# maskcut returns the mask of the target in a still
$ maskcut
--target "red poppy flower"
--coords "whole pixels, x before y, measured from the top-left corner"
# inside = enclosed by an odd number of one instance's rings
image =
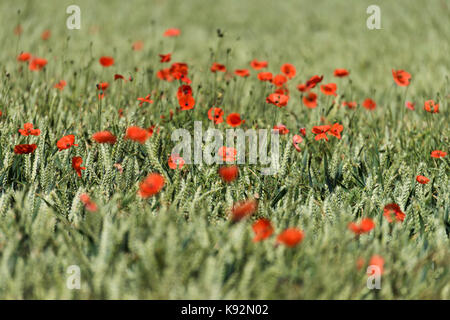
[[[243,77],[247,77],[251,74],[250,73],[248,69],[238,69],[233,72],[238,76]]]
[[[370,260],[369,262],[369,266],[376,266],[379,268],[380,272],[380,274],[382,274],[384,270],[384,263],[385,263],[383,258],[379,255],[373,255]],[[376,272],[374,270],[372,274]]]
[[[233,182],[238,176],[239,170],[237,166],[233,165],[231,166],[223,166],[219,168],[218,172],[224,182],[229,183]]]
[[[126,80],[124,76],[120,74],[115,74],[114,76],[114,80],[122,79],[123,80],[126,82]]]
[[[190,85],[181,85],[178,89],[177,94],[177,98],[179,99],[184,95],[192,95],[192,89]]]
[[[169,168],[174,169],[180,169],[184,166],[185,162],[184,159],[177,154],[172,154],[169,158],[168,160],[168,164]]]
[[[317,107],[317,94],[313,92],[308,92],[308,94],[304,96],[303,96],[302,100],[304,105],[307,107],[312,109]]]
[[[132,48],[134,51],[138,51],[142,50],[143,46],[143,41],[139,40],[137,41],[136,41],[132,44]]]
[[[237,127],[239,126],[245,122],[245,120],[242,120],[239,113],[232,113],[228,115],[226,119],[227,124],[233,127]]]
[[[14,153],[19,154],[27,154],[32,153],[36,150],[37,146],[36,144],[19,144],[21,145],[16,145],[14,148]]]
[[[237,150],[235,148],[222,146],[223,147],[220,147],[218,151],[218,155],[221,156],[223,161],[226,162],[234,162],[236,159],[237,154]]]
[[[139,190],[139,195],[143,198],[147,198],[152,196],[160,192],[164,186],[165,182],[163,176],[158,173],[151,173],[140,183]]]
[[[23,30],[22,26],[19,23],[14,29],[13,31],[15,35],[19,35],[22,34]]]
[[[56,88],[60,90],[61,91],[63,90],[66,85],[67,84],[65,80],[61,80],[53,86],[55,87],[53,88]]]
[[[80,200],[84,205],[87,211],[94,212],[98,209],[96,204],[90,198],[86,193],[84,193],[80,195]]]
[[[214,122],[214,124],[218,124],[223,122],[223,118],[224,112],[221,108],[211,107],[208,112],[208,119]]]
[[[44,40],[48,40],[50,38],[51,34],[50,30],[45,30],[41,35],[41,39]]]
[[[375,226],[375,224],[372,219],[368,218],[363,218],[359,225],[353,222],[349,223],[348,228],[357,235],[370,232]]]
[[[268,66],[268,62],[266,61],[259,61],[255,59],[254,60],[250,62],[251,67],[255,70],[259,70]]]
[[[341,134],[340,134],[343,130],[343,126],[338,123],[334,123],[328,131],[327,133],[334,136],[339,139],[341,139]]]
[[[170,28],[166,30],[163,35],[165,37],[172,37],[179,36],[181,32],[179,29],[175,28]]]
[[[345,101],[347,102],[343,102],[342,105],[348,107],[350,109],[355,109],[357,106],[357,102],[355,101]]]
[[[280,87],[284,85],[287,81],[287,78],[283,75],[281,74],[277,74],[272,80],[272,84],[273,84],[278,87]]]
[[[326,95],[330,95],[337,96],[336,92],[337,88],[337,85],[334,83],[328,83],[330,84],[325,84],[320,86],[321,92]]]
[[[395,220],[399,222],[403,222],[406,216],[401,210],[398,204],[392,203],[390,204],[385,205],[383,214],[389,223],[394,222],[393,218],[395,218]]]
[[[272,81],[273,76],[271,72],[259,72],[257,76],[260,81]]]
[[[415,110],[415,103],[408,101],[405,102],[405,107],[413,111]]]
[[[253,242],[258,242],[268,238],[269,237],[273,234],[274,230],[274,229],[269,219],[262,218],[253,223],[252,228],[255,235],[253,239]]]
[[[324,138],[327,142],[328,140],[327,134],[326,134],[331,127],[330,125],[323,125],[321,126],[314,126],[312,129],[312,133],[316,134],[315,139],[317,141],[318,141]]]
[[[426,100],[424,104],[424,110],[431,113],[439,113],[439,104],[437,104],[433,101],[435,100]]]
[[[280,69],[282,73],[286,75],[289,79],[292,79],[296,74],[296,68],[292,64],[286,63],[287,64],[283,64]]]
[[[427,183],[431,180],[426,177],[421,175],[417,175],[419,176],[416,176],[416,181],[421,184],[429,184]]]
[[[144,102],[146,102],[150,104],[154,103],[152,102],[154,101],[150,99],[150,96],[152,95],[148,94],[145,98],[141,97],[138,97],[137,100],[140,101],[139,106],[142,106]]]
[[[146,140],[150,137],[149,132],[145,129],[136,126],[132,126],[128,128],[127,128],[126,132],[125,139],[128,139],[144,144]]]
[[[299,135],[294,135],[292,139],[292,141],[294,148],[298,151],[296,152],[301,152],[301,147],[300,149],[299,145],[303,140],[303,138]]]
[[[284,125],[282,124],[278,124],[273,127],[273,130],[278,132],[280,135],[284,135],[288,133],[289,133],[289,129]]]
[[[164,80],[170,82],[174,80],[174,78],[171,73],[169,68],[164,69],[160,70],[156,74],[159,79]]]
[[[76,172],[79,177],[81,177],[81,170],[85,170],[86,169],[85,167],[81,167],[81,165],[83,161],[81,157],[80,157],[77,156],[72,158],[72,167]]]
[[[367,100],[366,98],[362,104],[362,106],[368,110],[374,110],[376,108],[376,104],[375,101],[369,98],[367,98]]]
[[[289,96],[283,94],[271,93],[266,99],[266,103],[272,104],[275,105],[280,108],[286,106],[289,100]]]
[[[188,84],[190,84],[190,80],[188,78],[187,80],[188,70],[188,65],[185,63],[179,62],[177,62],[172,64],[169,70],[171,74],[175,79],[180,80]]]
[[[221,72],[225,72],[226,70],[226,69],[225,65],[214,62],[211,67],[210,69],[212,73],[213,71],[214,73],[218,71]]]
[[[193,109],[195,104],[195,99],[191,96],[193,95],[183,95],[177,99],[181,108],[181,110],[188,110]]]
[[[32,135],[35,136],[39,136],[40,134],[40,129],[33,129],[33,124],[31,123],[25,123],[23,129],[20,129],[18,130],[21,135],[26,136]]]
[[[113,65],[114,63],[114,59],[112,57],[108,56],[102,56],[99,60],[100,64],[104,67],[109,67]]]
[[[304,237],[304,233],[303,231],[296,228],[288,228],[278,235],[277,239],[277,243],[281,243],[288,247],[294,247],[302,241]]]
[[[147,130],[148,133],[149,135],[150,138],[153,134],[155,130],[154,130],[156,126],[157,125],[154,125],[150,126]],[[161,128],[157,128],[156,132],[159,133],[160,129]]]
[[[104,91],[109,87],[109,83],[107,82],[104,82],[96,84],[97,90],[100,90]]]
[[[241,220],[250,216],[255,212],[257,211],[258,206],[258,202],[254,199],[247,199],[249,200],[242,201],[234,204],[231,211],[231,218],[233,222],[236,222]]]
[[[29,64],[29,70],[34,71],[39,71],[43,69],[47,63],[47,60],[42,58],[32,58]]]
[[[444,157],[448,154],[446,152],[439,150],[435,150],[431,152],[431,157],[434,158],[439,158]]]
[[[160,62],[162,63],[166,63],[171,61],[171,53],[167,53],[169,54],[159,54],[160,58]]]
[[[297,86],[297,90],[301,92],[306,92],[311,89],[305,85],[307,84],[298,84]]]
[[[334,74],[335,77],[345,77],[349,75],[349,71],[345,69],[335,69]]]
[[[314,75],[306,82],[306,86],[311,89],[313,88],[319,83],[323,80],[323,76]]]
[[[114,136],[111,132],[107,131],[100,131],[102,132],[97,132],[92,135],[92,139],[96,141],[98,143],[104,143],[115,144],[117,140],[116,136]]]
[[[58,140],[57,142],[57,146],[60,152],[61,151],[67,149],[68,149],[73,146],[78,146],[78,144],[75,144],[75,136],[73,135],[67,135]]]
[[[411,76],[409,73],[403,70],[396,70],[392,69],[392,73],[395,83],[399,86],[408,86]]]
[[[305,137],[306,135],[306,128],[303,128],[299,129],[299,131],[300,135],[301,133],[301,136]]]
[[[24,52],[20,54],[17,58],[17,60],[21,62],[25,62],[31,59],[31,54],[27,52]]]

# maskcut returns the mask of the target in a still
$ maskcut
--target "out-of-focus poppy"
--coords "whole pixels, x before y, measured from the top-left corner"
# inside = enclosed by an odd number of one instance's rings
[[[259,61],[256,59],[255,59],[250,62],[251,67],[255,70],[259,70],[267,67],[268,66],[268,62],[266,61]]]
[[[236,159],[237,154],[237,150],[236,149],[232,147],[228,147],[223,146],[218,149],[218,154],[222,159],[222,161],[227,162],[234,162]]]
[[[289,129],[284,125],[282,124],[278,124],[273,127],[273,130],[278,132],[281,135],[285,135],[289,133]]]
[[[87,168],[85,167],[81,167],[81,165],[83,161],[81,157],[76,156],[72,158],[72,167],[76,172],[79,177],[81,177],[81,170],[85,170]]]
[[[36,58],[32,58],[29,64],[29,70],[34,71],[39,71],[43,69],[46,65],[47,64],[47,60],[43,58],[39,58],[35,57]]]
[[[309,108],[316,108],[317,106],[317,94],[313,92],[308,92],[307,94],[303,96],[302,100],[304,105]]]
[[[262,218],[257,220],[257,221],[253,223],[252,228],[255,235],[253,239],[253,242],[258,242],[266,239],[272,235],[274,231],[274,229],[269,219]]]
[[[364,218],[364,220],[363,218],[358,226],[358,224],[353,222],[349,223],[348,227],[351,231],[357,235],[370,232],[375,226],[375,224],[372,219],[368,218]]]
[[[301,136],[305,137],[306,135],[306,128],[301,128],[300,127],[299,132],[301,135]]]
[[[266,99],[266,103],[272,104],[280,108],[286,106],[289,100],[289,96],[283,94],[271,93]]]
[[[78,144],[75,144],[75,136],[73,135],[66,135],[57,141],[57,146],[60,152],[61,151],[67,149],[68,149],[73,146],[78,146]]]
[[[373,255],[370,260],[369,262],[369,266],[376,266],[379,268],[380,274],[383,274],[384,270],[384,264],[385,262],[383,258],[379,255]],[[372,273],[373,274],[375,273],[375,269]]]
[[[48,40],[50,38],[51,34],[50,30],[45,30],[41,35],[41,39],[44,40]]]
[[[319,83],[323,80],[323,76],[314,75],[306,82],[306,86],[311,89],[313,88]]]
[[[337,88],[337,85],[334,83],[329,83],[320,86],[321,92],[326,95],[330,95],[337,96],[336,92]]]
[[[143,198],[147,198],[152,196],[160,192],[164,186],[165,182],[163,176],[158,173],[151,173],[140,183],[139,190],[139,195]]]
[[[151,94],[148,94],[145,98],[143,97],[138,97],[137,100],[140,101],[139,106],[142,106],[144,102],[151,104],[153,103],[153,100],[150,99]]]
[[[435,150],[431,152],[431,157],[434,158],[441,158],[446,156],[447,154],[446,152],[439,150]]]
[[[374,110],[376,108],[376,104],[375,101],[369,98],[367,98],[367,100],[366,98],[362,104],[363,107],[368,110]]]
[[[14,147],[14,153],[17,154],[27,154],[32,153],[36,150],[37,146],[36,144],[19,144]]]
[[[213,71],[214,73],[218,71],[221,72],[226,72],[226,68],[225,65],[217,63],[218,62],[214,62],[211,67],[210,69],[212,73]]]
[[[20,129],[18,130],[21,135],[26,136],[32,135],[35,136],[39,136],[41,132],[40,133],[40,129],[33,129],[33,124],[31,123],[25,123],[23,129]]]
[[[150,137],[149,132],[145,129],[136,126],[132,126],[128,128],[127,127],[126,133],[124,139],[128,139],[144,144],[146,140]]]
[[[248,69],[238,69],[233,72],[238,76],[243,77],[247,77],[251,74],[250,73]]]
[[[177,97],[178,99],[182,97],[184,95],[192,95],[193,92],[191,86],[189,85],[182,85],[178,88],[177,93]]]
[[[316,134],[315,139],[317,141],[318,141],[324,138],[327,142],[328,140],[327,134],[326,134],[331,127],[330,125],[323,125],[321,126],[314,126],[312,129],[312,133]]]
[[[114,80],[116,80],[120,79],[125,81],[125,82],[127,81],[123,75],[119,74],[115,74],[114,76]]]
[[[132,49],[135,51],[139,51],[142,50],[143,46],[143,41],[139,40],[135,41],[132,45]]]
[[[167,63],[171,61],[171,53],[167,53],[169,54],[159,54],[161,64],[162,63]]]
[[[297,134],[293,136],[292,141],[294,148],[298,151],[296,152],[301,152],[301,149],[299,145],[303,140],[303,139],[299,134],[298,136]]]
[[[349,71],[346,69],[335,69],[334,72],[334,76],[337,77],[345,77],[349,75]]]
[[[84,193],[80,195],[80,200],[84,205],[84,206],[87,211],[94,212],[98,210],[96,203],[92,201],[88,194]]]
[[[22,52],[17,58],[18,61],[23,62],[29,61],[31,58],[32,57],[30,53],[26,52]]]
[[[179,29],[175,28],[170,28],[166,30],[163,34],[164,37],[175,37],[180,35],[181,33],[181,31]]]
[[[331,126],[327,133],[336,137],[336,138],[341,139],[341,134],[340,134],[343,130],[343,126],[341,124],[337,123],[336,123]]]
[[[439,113],[439,104],[437,104],[433,101],[435,100],[426,100],[424,104],[424,110],[431,113]]]
[[[310,88],[305,85],[307,84],[300,83],[302,84],[298,84],[296,88],[297,88],[298,91],[302,92],[306,92],[310,90]]]
[[[238,113],[231,113],[227,116],[226,120],[227,124],[233,127],[237,127],[244,123],[245,121],[246,120],[242,120],[240,114]]]
[[[92,135],[92,139],[94,140],[98,143],[104,143],[115,144],[117,140],[116,136],[114,135],[109,131],[99,131],[101,132],[97,132]]]
[[[409,109],[410,110],[414,111],[415,109],[415,103],[408,101],[405,102],[405,107]]]
[[[273,76],[271,72],[259,72],[257,76],[260,81],[272,81]]]
[[[219,168],[218,172],[224,182],[229,183],[233,182],[237,177],[239,173],[239,170],[237,166],[233,165],[229,166],[223,166]]]
[[[272,80],[272,84],[273,84],[278,87],[280,87],[284,85],[287,81],[287,78],[283,75],[281,74],[277,74]]]
[[[296,228],[288,228],[279,234],[277,238],[277,243],[281,243],[288,247],[294,247],[300,243],[304,238],[304,233],[303,231]]]
[[[67,84],[65,80],[61,80],[53,86],[55,87],[53,88],[56,88],[61,91],[62,91]]]
[[[103,56],[99,59],[99,63],[104,67],[109,67],[113,65],[114,63],[114,59],[112,57],[108,56]]]
[[[169,168],[174,169],[180,169],[184,166],[185,162],[184,159],[177,154],[171,154],[168,160],[168,164]]]
[[[223,122],[223,118],[224,112],[221,108],[211,107],[208,112],[208,119],[214,122],[214,124],[218,124]]]
[[[392,69],[392,73],[395,83],[399,86],[408,86],[410,82],[411,76],[409,73],[403,70],[396,70]]]
[[[398,222],[403,222],[406,216],[401,210],[398,204],[394,203],[390,203],[390,204],[385,205],[383,214],[386,219],[391,224],[394,220]]]
[[[341,104],[344,106],[348,107],[350,109],[355,109],[357,106],[357,102],[355,101],[345,101]]]
[[[254,213],[256,212],[258,207],[258,203],[257,200],[253,199],[246,199],[248,200],[238,202],[234,204],[231,210],[231,221],[236,222],[249,217]]]
[[[14,29],[14,31],[13,29],[14,34],[18,36],[22,34],[23,30],[22,26],[19,23]]]
[[[431,180],[426,177],[422,175],[417,175],[416,177],[416,181],[421,184],[429,184],[427,183]]]
[[[287,64],[283,64],[280,69],[283,74],[286,75],[287,78],[292,79],[296,74],[296,68],[292,64],[286,63]]]

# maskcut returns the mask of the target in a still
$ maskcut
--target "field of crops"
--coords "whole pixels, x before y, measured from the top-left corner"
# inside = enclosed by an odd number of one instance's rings
[[[450,299],[450,209],[449,152],[450,58],[450,2],[443,0],[355,0],[337,1],[269,0],[40,1],[0,1],[1,38],[0,70],[0,299]],[[228,129],[240,129],[244,132],[266,132],[270,139],[266,149],[275,169],[267,175],[261,154],[250,148],[250,138],[243,153],[224,139],[221,148],[210,149],[210,141],[197,137],[195,127],[216,128],[225,138]],[[381,28],[370,30],[367,25],[369,5],[379,6]],[[176,154],[174,135],[181,132],[193,138],[189,147]],[[214,161],[207,162],[206,150],[213,150]],[[80,9],[66,11],[71,4]]]

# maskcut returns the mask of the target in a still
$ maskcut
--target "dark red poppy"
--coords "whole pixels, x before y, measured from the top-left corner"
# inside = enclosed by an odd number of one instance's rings
[[[139,195],[143,198],[147,198],[152,196],[160,192],[164,186],[165,182],[163,176],[158,173],[151,173],[140,183],[139,190]]]
[[[335,69],[334,74],[335,77],[345,77],[349,75],[349,71],[346,69]]]
[[[171,61],[171,53],[167,53],[169,54],[159,54],[161,64],[162,63],[166,63]]]
[[[83,161],[81,157],[80,157],[77,156],[72,158],[72,167],[76,172],[79,177],[81,177],[81,170],[85,170],[87,168],[85,167],[81,167],[81,165]]]
[[[398,222],[403,222],[406,216],[401,210],[398,204],[394,203],[390,203],[390,204],[385,205],[383,214],[388,222],[390,223],[394,221],[394,219]]]
[[[177,98],[179,99],[184,95],[192,95],[193,92],[191,86],[189,85],[182,85],[178,88],[177,93]]]
[[[232,113],[228,115],[226,119],[227,124],[233,127],[237,127],[244,123],[245,121],[246,120],[242,120],[240,114],[238,113]]]
[[[306,82],[306,86],[311,89],[313,88],[319,83],[323,80],[323,74],[322,76],[314,75]]]
[[[117,140],[116,136],[114,136],[111,132],[107,131],[100,131],[102,132],[97,132],[92,135],[92,139],[96,141],[98,143],[104,143],[115,144]]]
[[[213,71],[214,73],[218,71],[221,72],[226,72],[226,68],[225,65],[214,62],[211,67],[210,69],[212,73]]]
[[[27,154],[32,153],[36,150],[37,146],[36,144],[19,144],[21,145],[16,145],[14,148],[14,153],[19,154]]]
[[[104,67],[109,67],[113,65],[114,63],[114,59],[112,57],[108,56],[102,56],[99,60],[100,64]]]
[[[233,72],[238,76],[243,77],[247,77],[251,74],[250,73],[248,69],[238,69]]]
[[[238,176],[239,172],[239,170],[237,166],[233,165],[231,166],[223,166],[219,168],[218,172],[224,182],[229,183],[233,182]]]
[[[78,144],[75,144],[75,136],[73,135],[67,135],[58,140],[57,142],[57,146],[60,152],[61,151],[67,149],[68,149],[73,146],[78,146]]]

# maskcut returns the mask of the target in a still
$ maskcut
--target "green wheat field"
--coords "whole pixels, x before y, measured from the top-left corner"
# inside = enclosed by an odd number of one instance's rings
[[[17,1],[0,1],[0,70],[0,299],[450,299],[450,189],[449,172],[450,39],[450,2],[443,0],[332,0],[98,1]],[[175,143],[171,134],[180,127],[193,135],[194,120],[225,133],[227,129],[266,129],[269,133],[279,124],[279,168],[274,175],[262,175],[263,164],[175,164],[169,161]],[[368,29],[369,5],[379,6],[381,29]],[[74,13],[65,11],[71,5],[78,5],[80,29],[68,29]],[[376,266],[379,273],[371,273],[369,266]],[[369,287],[379,279],[379,288]],[[205,149],[206,141],[195,145]]]

